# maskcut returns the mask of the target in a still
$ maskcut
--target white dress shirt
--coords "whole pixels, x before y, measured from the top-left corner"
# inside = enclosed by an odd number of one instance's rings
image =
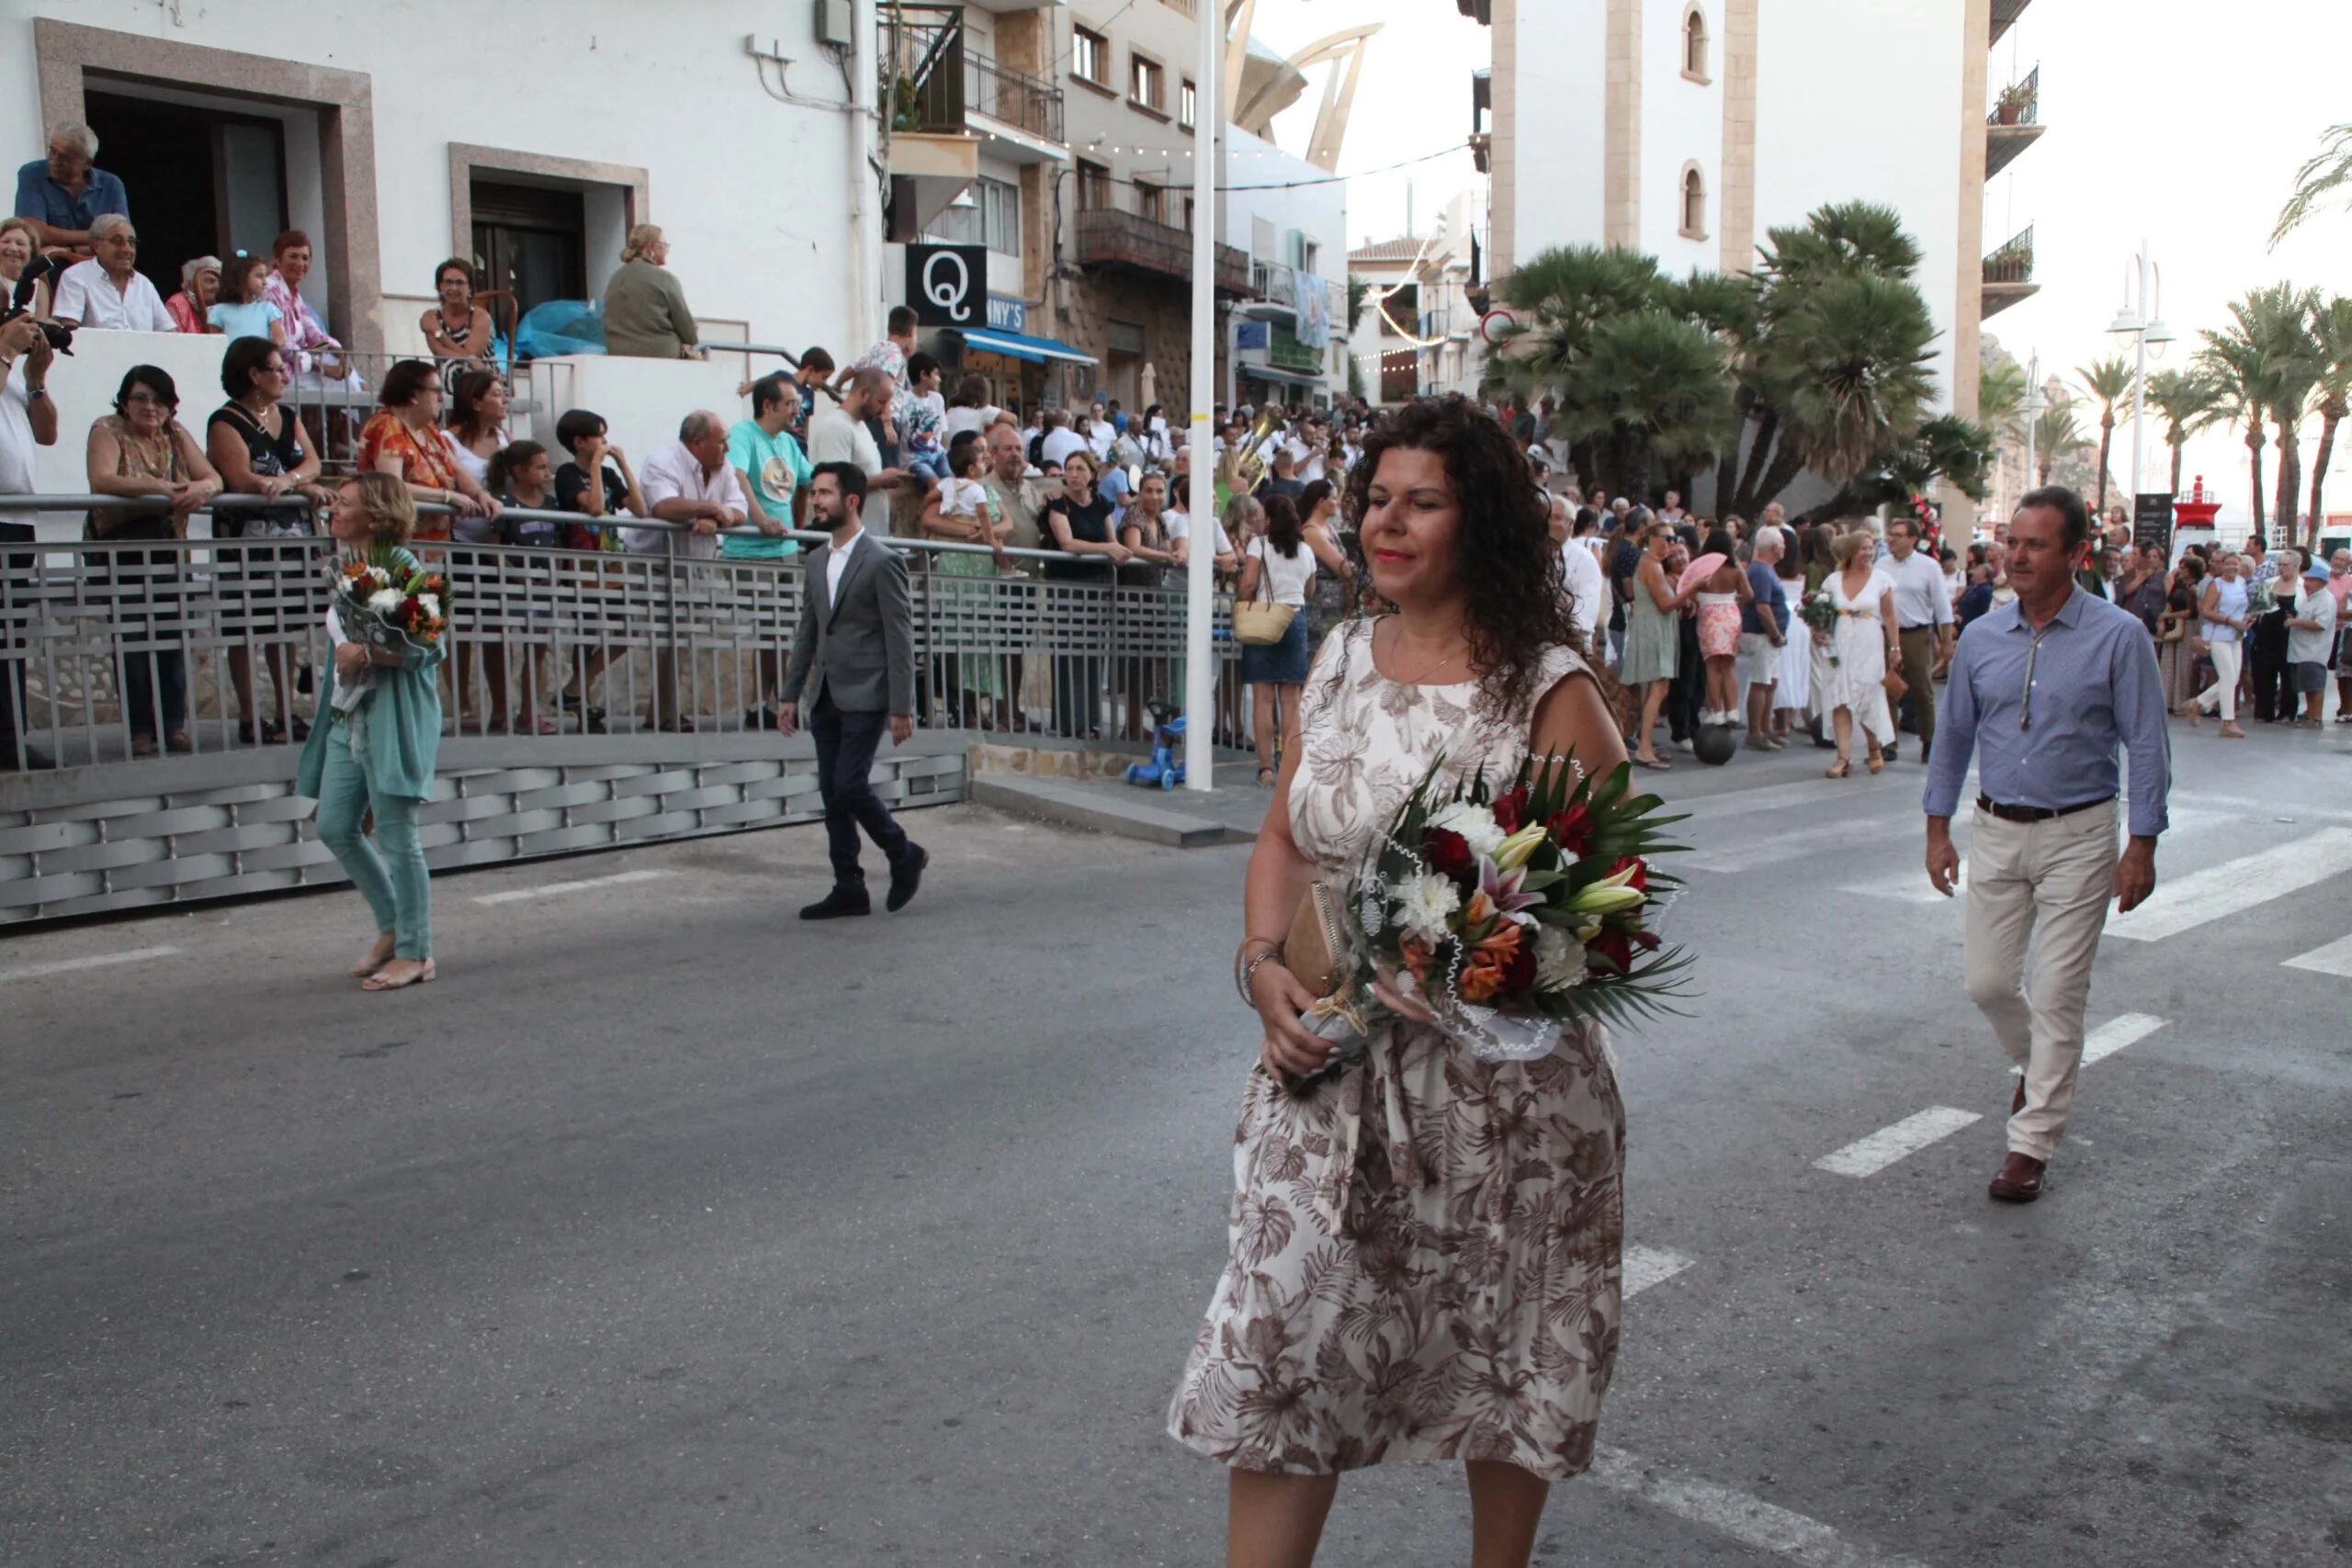
[[[736,468],[723,458],[715,471],[706,472],[699,459],[681,442],[672,442],[645,459],[639,470],[640,487],[649,511],[669,498],[715,502],[747,517],[748,506]],[[624,527],[621,532],[627,551],[661,554],[668,528]],[[677,554],[702,558],[716,558],[720,551],[718,536],[679,531]]]
[[[833,543],[831,547],[827,562],[828,606],[837,606],[841,582],[854,550],[864,537],[865,530],[862,525],[850,534],[847,539]]]
[[[1609,597],[1600,560],[1583,539],[1572,539],[1560,545],[1566,590],[1571,599],[1571,617],[1579,636],[1589,639],[1609,604]]]
[[[1877,570],[1894,583],[1895,614],[1899,628],[1952,625],[1955,617],[1941,567],[1922,551],[1914,549],[1908,557],[1898,560],[1891,553],[1877,563]]]
[[[171,333],[177,327],[153,283],[135,271],[129,284],[120,289],[95,257],[68,267],[57,284],[51,312],[55,318],[75,321],[85,329]]]
[[[1073,453],[1091,449],[1087,439],[1066,425],[1046,434],[1041,444],[1040,455],[1042,463],[1059,466]]]

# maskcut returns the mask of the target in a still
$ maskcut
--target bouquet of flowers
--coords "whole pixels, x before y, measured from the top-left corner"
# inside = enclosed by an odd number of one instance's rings
[[[1800,612],[1801,617],[1809,627],[1828,642],[1828,660],[1833,666],[1840,662],[1835,648],[1834,637],[1841,614],[1830,593],[1824,588],[1804,598]]]
[[[2276,580],[2248,581],[2246,618],[2250,623],[2270,614],[2278,607],[2277,586]]]
[[[1665,1010],[1689,959],[1662,944],[1655,923],[1679,882],[1653,869],[1648,857],[1679,848],[1660,841],[1659,798],[1632,794],[1629,764],[1595,783],[1567,758],[1524,763],[1508,789],[1493,795],[1484,773],[1441,795],[1436,768],[1413,791],[1371,851],[1344,903],[1351,976],[1319,1032],[1340,1046],[1326,1066],[1291,1085],[1299,1093],[1362,1056],[1383,987],[1429,1007],[1443,1033],[1484,1062],[1534,1060],[1553,1051],[1565,1027]]]
[[[404,553],[379,547],[363,555],[348,556],[335,566],[331,604],[345,639],[376,649],[407,652],[437,649],[447,633],[449,585],[444,574],[427,569]],[[347,714],[367,693],[373,680],[372,664],[360,679],[338,683],[334,705]]]

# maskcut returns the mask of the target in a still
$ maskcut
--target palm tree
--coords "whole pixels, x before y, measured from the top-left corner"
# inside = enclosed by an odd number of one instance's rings
[[[2025,369],[2011,356],[2005,355],[1999,360],[1982,368],[1978,396],[1978,420],[2001,440],[2022,439],[2021,415],[2027,385]]]
[[[2224,419],[2244,422],[2252,475],[2251,496],[2254,532],[2263,535],[2267,514],[2263,479],[2264,421],[2282,384],[2271,346],[2245,300],[2232,304],[2233,325],[2222,331],[2200,330],[2206,345],[2196,355],[2195,366],[2217,386],[2221,396],[2220,412]]]
[[[2243,302],[2249,331],[2266,346],[2274,378],[2267,408],[2276,431],[2278,468],[2274,512],[2283,539],[2292,539],[2301,488],[2300,433],[2319,374],[2318,351],[2308,322],[2319,301],[2316,289],[2299,290],[2283,282],[2250,292]]]
[[[2053,402],[2036,417],[2032,426],[2037,453],[2036,485],[2047,486],[2052,468],[2061,458],[2090,449],[2091,444],[2082,435],[2070,405]]]
[[[1586,351],[1558,384],[1558,414],[1575,440],[1590,444],[1597,479],[1620,494],[1640,494],[1646,489],[1654,462],[1670,472],[1684,472],[1713,457],[1734,429],[1724,348],[1702,325],[1654,307],[1610,318],[1594,326]]]
[[[1842,483],[1859,473],[1876,457],[1917,434],[1934,395],[1931,347],[1936,333],[1923,299],[1910,284],[1879,272],[1863,272],[1812,284],[1781,324],[1772,352],[1780,360],[1789,389],[1783,417],[1793,448],[1804,463],[1833,482]]]
[[[2119,406],[2128,414],[2134,374],[2132,367],[2118,355],[2076,369],[2086,389],[2100,408],[2099,434],[2096,501],[2092,509],[2095,515],[2104,516],[2106,511],[2109,457]]]
[[[2145,403],[2165,422],[2165,439],[2170,452],[2169,493],[2180,494],[2185,446],[2191,434],[2224,415],[2224,395],[2221,388],[2199,371],[2172,368],[2150,376],[2145,387]]]
[[[1651,256],[1623,248],[1577,245],[1545,250],[1516,268],[1499,284],[1498,292],[1521,315],[1504,351],[1490,358],[1489,368],[1502,384],[1528,397],[1551,389],[1566,400],[1584,400],[1572,388],[1603,323],[1661,307],[1671,286]],[[1570,462],[1589,485],[1599,477],[1596,431],[1604,426],[1570,419]],[[1640,494],[1647,491],[1647,475],[1637,476],[1628,493]]]
[[[2341,124],[2329,128],[2322,136],[2321,150],[2298,171],[2295,192],[2279,215],[2268,243],[2273,250],[2288,234],[2305,221],[2324,198],[2352,185],[2352,124]]]
[[[2321,431],[2312,469],[2305,547],[2315,549],[2323,512],[2323,491],[2339,423],[2352,409],[2352,299],[2333,295],[2323,304],[2315,301],[2310,316],[2310,334],[2315,367],[2315,408],[2321,418]]]

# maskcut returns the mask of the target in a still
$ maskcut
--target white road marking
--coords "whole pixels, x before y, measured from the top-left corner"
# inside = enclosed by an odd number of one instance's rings
[[[159,945],[150,947],[42,963],[0,972],[0,983],[30,979],[59,974],[106,967],[177,954],[183,950],[175,945]]]
[[[1925,868],[1923,837],[1921,852],[1914,868],[1898,875],[1882,878],[1871,883],[1843,886],[1838,891],[1857,895],[1917,904],[1941,905],[1960,902],[1966,894],[1968,863],[1966,855],[1962,857],[1953,893],[1949,897],[1937,891],[1928,881]]]
[[[1825,1523],[1708,1481],[1656,1467],[1622,1450],[1598,1445],[1586,1479],[1611,1490],[1636,1497],[1678,1517],[1807,1568],[1926,1568],[1916,1559],[1881,1553],[1850,1540]]]
[[[2352,935],[2284,961],[2282,965],[2345,977],[2352,977]]]
[[[2187,802],[2247,820],[2247,826],[2273,825],[2280,811],[2291,812],[2297,822],[2352,822],[2352,812],[2327,809],[2301,803],[2287,807],[2275,800],[2176,789],[2168,795],[2168,803],[2175,806]]]
[[[1893,1124],[1813,1162],[1815,1168],[1855,1178],[1868,1177],[1982,1119],[1980,1113],[1946,1107],[1932,1107]]]
[[[2092,1031],[2086,1037],[2080,1063],[2086,1066],[2106,1058],[2165,1026],[2166,1020],[2141,1013],[2129,1013],[2118,1017]]]
[[[1623,1275],[1622,1296],[1629,1298],[1668,1280],[1691,1267],[1693,1260],[1688,1257],[1669,1250],[1639,1246],[1625,1247],[1623,1257]]]
[[[2352,829],[2331,828],[2166,882],[2160,874],[2155,891],[2135,910],[2109,919],[2104,934],[2132,941],[2158,941],[2254,908],[2352,870]]]
[[[1924,773],[1916,770],[1910,777],[1883,775],[1877,780],[1860,779],[1843,783],[1818,778],[1679,800],[1668,796],[1667,812],[1688,815],[1695,821],[1711,821],[1718,818],[1805,805],[1850,802],[1859,797],[1910,794],[1914,798],[1924,782]]]
[[[619,873],[600,877],[548,884],[475,897],[473,901],[484,905],[495,905],[642,882],[673,876],[674,872],[656,869],[642,869]]]
[[[1686,870],[1735,873],[1779,863],[1818,852],[1835,852],[1869,838],[1919,832],[1919,818],[1913,814],[1874,819],[1847,820],[1793,831],[1759,830],[1750,837],[1672,857],[1671,868],[1678,873]]]

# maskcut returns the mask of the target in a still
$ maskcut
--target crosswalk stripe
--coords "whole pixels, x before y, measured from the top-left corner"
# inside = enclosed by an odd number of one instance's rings
[[[2109,919],[2105,935],[2134,941],[2159,941],[2258,906],[2352,870],[2352,829],[2331,828],[2166,882],[2160,876],[2155,891],[2138,909]]]
[[[1807,1568],[1925,1568],[1917,1559],[1880,1553],[1848,1539],[1831,1526],[1718,1483],[1653,1465],[1630,1452],[1598,1444],[1585,1479],[1610,1490],[1638,1498],[1670,1514]]]
[[[1816,778],[1686,799],[1668,798],[1668,812],[1685,815],[1699,822],[1816,803],[1835,804],[1864,797],[1909,794],[1916,796],[1925,774],[1916,772],[1905,781],[1899,774],[1837,783]]]
[[[72,972],[111,966],[176,954],[183,950],[175,945],[158,945],[38,964],[0,972],[0,984]]]
[[[1838,849],[1869,839],[1918,832],[1919,818],[1905,814],[1876,819],[1846,820],[1793,831],[1758,831],[1749,837],[1719,846],[1700,848],[1690,853],[1674,857],[1673,870],[1737,873],[1799,859],[1814,853]]]
[[[1854,1178],[1868,1177],[1982,1119],[1981,1114],[1948,1107],[1932,1107],[1862,1138],[1813,1162],[1815,1168]]]
[[[1669,1250],[1633,1245],[1623,1249],[1622,1295],[1629,1298],[1668,1280],[1691,1267],[1693,1260],[1686,1256]]]
[[[2080,1061],[2084,1066],[2109,1057],[2166,1025],[2166,1020],[2142,1013],[2127,1013],[2110,1021],[2086,1034]]]
[[[2352,936],[2347,936],[2312,951],[2284,960],[2282,965],[2324,974],[2352,978]]]
[[[605,887],[633,884],[672,876],[673,872],[657,869],[644,869],[619,873],[601,877],[553,883],[478,896],[472,901],[484,905],[497,905]]]

